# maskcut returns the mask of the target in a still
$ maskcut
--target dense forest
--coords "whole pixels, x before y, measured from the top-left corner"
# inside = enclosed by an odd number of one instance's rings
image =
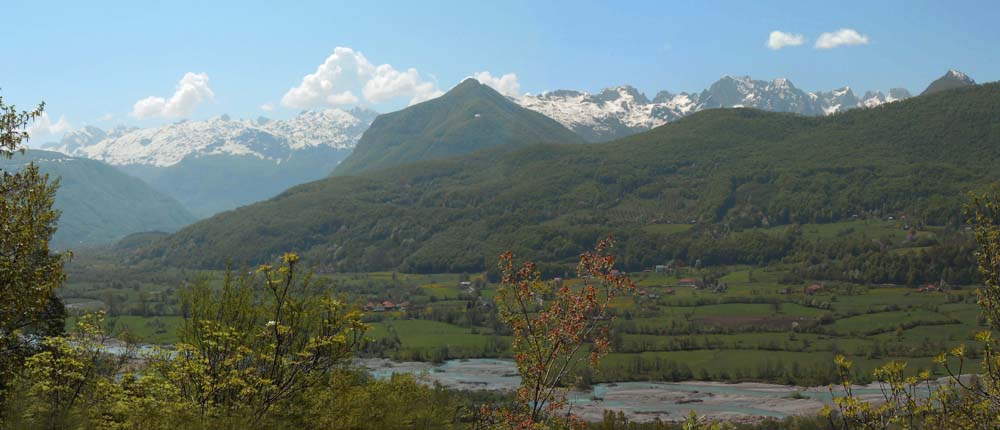
[[[387,269],[426,273],[479,271],[504,249],[549,263],[572,262],[577,253],[611,230],[621,241],[629,270],[673,260],[765,263],[803,250],[793,239],[750,233],[751,242],[735,235],[742,231],[808,223],[828,223],[856,219],[904,219],[916,226],[946,226],[960,232],[960,208],[966,191],[984,188],[998,177],[993,167],[1000,156],[1000,84],[987,84],[924,96],[900,102],[818,118],[743,109],[708,110],[647,132],[607,144],[571,145],[532,145],[521,148],[496,147],[460,157],[430,160],[358,175],[335,177],[295,187],[270,200],[218,215],[128,254],[133,262],[197,268],[221,268],[229,261],[255,263],[270,260],[285,250],[297,250],[324,269],[357,271]],[[695,226],[680,239],[674,237],[678,223]],[[900,279],[895,269],[891,274],[871,274],[869,279]]]

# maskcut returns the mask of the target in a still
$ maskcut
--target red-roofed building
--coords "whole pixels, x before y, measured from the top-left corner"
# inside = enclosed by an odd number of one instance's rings
[[[824,290],[824,286],[820,284],[813,284],[806,287],[805,286],[804,292],[805,294],[810,295],[816,294],[823,291]]]
[[[917,288],[917,292],[934,292],[941,291],[940,287],[934,284],[928,284],[921,287]]]
[[[682,278],[678,280],[678,287],[689,287],[700,288],[703,286],[703,282],[699,279],[693,278]]]

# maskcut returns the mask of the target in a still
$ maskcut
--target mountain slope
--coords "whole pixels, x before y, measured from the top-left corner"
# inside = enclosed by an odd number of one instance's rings
[[[316,265],[343,270],[395,269],[430,272],[479,271],[500,252],[510,248],[525,257],[550,262],[570,260],[610,231],[619,237],[626,267],[642,267],[679,257],[657,225],[696,222],[735,228],[843,220],[859,214],[874,217],[903,214],[929,224],[957,222],[964,193],[1000,178],[995,166],[1000,160],[1000,84],[988,84],[825,117],[807,117],[745,109],[718,109],[701,112],[654,130],[611,143],[586,145],[528,145],[515,151],[490,149],[459,157],[426,161],[350,177],[333,177],[295,187],[271,199],[194,224],[142,250],[137,255],[151,263],[197,267],[222,267],[229,257],[238,262],[264,262],[286,251],[300,251]]]
[[[887,96],[880,92],[868,92],[859,98],[847,87],[827,92],[809,93],[797,88],[789,80],[780,78],[770,81],[756,80],[746,77],[725,76],[700,93],[673,93],[661,91],[651,100],[631,86],[612,87],[593,95],[581,91],[563,90],[547,92],[537,96],[526,96],[515,100],[523,106],[550,116],[591,142],[608,141],[644,131],[706,109],[737,107],[748,107],[777,112],[786,112],[812,116],[830,114],[860,107],[873,107],[886,103],[909,98],[910,94],[905,89],[893,88]]]
[[[176,201],[154,190],[140,180],[122,173],[113,167],[94,160],[70,157],[56,152],[32,150],[8,160],[0,158],[0,169],[15,171],[21,169],[30,162],[36,163],[42,172],[61,179],[54,206],[62,212],[52,244],[57,248],[66,248],[107,243],[132,233],[147,231],[173,231],[194,221],[194,217]]]
[[[965,74],[955,70],[949,70],[946,74],[931,83],[921,94],[922,95],[930,94],[951,89],[975,85],[975,81]]]
[[[348,175],[421,160],[465,154],[489,147],[549,143],[582,143],[581,138],[546,116],[519,106],[489,87],[473,79],[467,79],[441,97],[418,104],[399,111],[379,116],[361,138],[352,154],[334,170],[336,175]]]
[[[107,132],[91,127],[69,133],[59,142],[45,146],[64,153],[105,161],[145,181],[158,190],[178,200],[200,218],[268,198],[289,187],[327,176],[349,153],[361,135],[376,115],[373,111],[362,109],[347,111],[332,109],[318,112],[307,111],[289,120],[234,120],[225,115],[204,121],[185,121],[149,129],[117,128]]]

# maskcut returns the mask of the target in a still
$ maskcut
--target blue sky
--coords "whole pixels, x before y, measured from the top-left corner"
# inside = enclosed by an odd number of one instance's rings
[[[658,90],[699,91],[727,73],[763,79],[786,77],[803,90],[826,90],[847,85],[859,91],[902,86],[916,93],[951,67],[963,71],[980,82],[1000,80],[1000,63],[995,48],[1000,39],[1000,2],[868,1],[864,2],[680,1],[632,2],[478,2],[331,2],[228,2],[204,1],[136,2],[51,2],[4,0],[2,8],[5,49],[0,64],[0,94],[23,107],[45,99],[52,133],[87,124],[108,127],[120,123],[149,126],[185,118],[199,119],[226,113],[236,117],[290,117],[303,108],[364,104],[384,113],[448,89],[463,78],[485,70],[495,77],[513,73],[503,84],[508,91],[531,92],[565,88],[593,91],[618,84],[632,84],[651,96]],[[855,30],[854,44],[825,49],[814,47],[821,34],[841,29]],[[771,31],[803,36],[801,45],[775,50],[767,46]],[[361,54],[366,65],[334,77],[320,66],[357,65]],[[327,61],[337,47],[351,48],[332,62]],[[308,74],[318,74],[312,85],[303,81]]]

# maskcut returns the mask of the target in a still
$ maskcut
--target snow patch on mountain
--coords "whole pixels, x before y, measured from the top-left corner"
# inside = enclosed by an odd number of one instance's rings
[[[621,86],[602,90],[598,95],[580,91],[566,90],[546,92],[536,96],[528,95],[514,100],[524,107],[544,114],[582,135],[590,141],[605,140],[652,128],[684,116],[694,108],[694,104],[689,94],[677,94],[661,93],[652,101],[631,86]]]
[[[87,127],[66,134],[60,142],[46,145],[48,149],[75,156],[81,156],[106,162],[115,165],[148,165],[162,167],[171,166],[190,156],[223,155],[248,156],[280,162],[298,150],[323,146],[338,149],[352,148],[377,115],[374,111],[357,108],[350,111],[335,109],[320,111],[306,111],[289,120],[247,119],[233,120],[226,115],[202,121],[183,121],[154,128],[143,129],[119,127],[107,132],[94,127]]]
[[[718,108],[745,107],[806,115],[828,115],[854,108],[869,108],[911,97],[906,89],[894,88],[886,95],[879,91],[868,92],[859,99],[848,86],[827,92],[806,92],[794,86],[788,79],[780,78],[771,81],[755,80],[747,76],[725,76],[701,93],[673,93],[662,90],[651,100],[631,86],[620,86],[606,89],[597,94],[573,90],[558,90],[513,99],[523,107],[543,113],[582,135],[590,141],[606,141],[655,127],[705,109]]]

